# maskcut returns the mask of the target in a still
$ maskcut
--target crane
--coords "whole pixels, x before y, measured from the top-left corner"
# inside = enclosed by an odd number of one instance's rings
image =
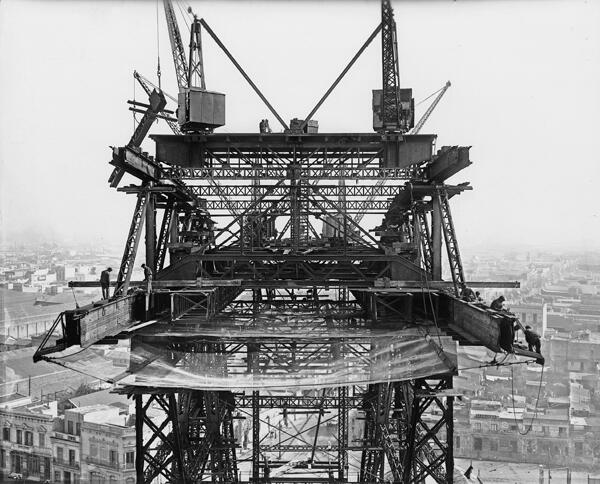
[[[447,90],[451,85],[450,81],[447,81],[445,85],[441,89],[438,95],[425,112],[414,127],[408,134],[418,134],[421,129],[430,116],[437,105],[440,101]],[[364,216],[364,212],[357,214],[354,219],[355,223],[360,223]],[[385,177],[378,180],[376,187],[379,188],[385,185],[386,179]],[[372,196],[363,203],[364,208],[368,207],[372,202],[375,196]]]
[[[447,90],[451,85],[451,81],[447,81],[440,91],[438,95],[434,100],[420,119],[414,127],[408,134],[418,134],[425,123],[444,95]]]
[[[165,14],[174,63],[178,86],[180,90],[189,86],[188,81],[187,57],[184,49],[182,40],[172,3],[170,0],[164,0],[164,6]]]
[[[194,15],[190,31],[189,55],[186,54],[171,0],[163,0],[165,13],[175,70],[179,90],[178,103],[178,121],[182,132],[211,132],[217,127],[225,125],[225,94],[207,91],[205,82],[201,35],[201,20]]]

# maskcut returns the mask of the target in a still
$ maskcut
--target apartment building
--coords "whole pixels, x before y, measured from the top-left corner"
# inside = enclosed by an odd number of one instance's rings
[[[134,421],[134,415],[120,414],[118,408],[104,405],[102,418],[97,418],[98,407],[94,412],[88,411],[89,407],[70,410],[74,413],[90,413],[82,418],[81,425],[82,480],[94,484],[135,484],[135,449],[136,441]]]
[[[12,407],[8,405],[0,410],[0,425],[2,429],[2,444],[0,450],[0,468],[2,475],[6,476],[12,472],[19,473],[29,481],[44,481],[51,478],[52,458],[52,452],[49,440],[53,427],[53,422],[57,414],[57,406],[55,401],[50,404],[28,404],[21,406]]]

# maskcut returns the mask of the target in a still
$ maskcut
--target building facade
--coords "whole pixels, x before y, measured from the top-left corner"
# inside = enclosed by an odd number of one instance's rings
[[[50,438],[53,427],[53,421],[56,416],[56,406],[36,405],[13,408],[0,409],[0,424],[2,428],[2,444],[0,450],[0,466],[2,475],[6,476],[12,472],[21,474],[30,481],[43,481],[51,479],[52,457]]]

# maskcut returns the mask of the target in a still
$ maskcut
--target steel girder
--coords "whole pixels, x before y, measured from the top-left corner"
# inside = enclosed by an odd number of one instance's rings
[[[114,296],[123,295],[127,294],[127,292],[140,239],[144,222],[146,217],[146,211],[149,194],[145,191],[140,191],[138,194],[136,204],[133,215],[119,271],[116,282],[116,287],[114,292]]]
[[[263,185],[257,188],[249,185],[222,185],[219,187],[207,185],[193,185],[189,187],[194,195],[205,198],[236,197],[251,197],[255,195],[257,190],[261,193],[265,191],[268,187]],[[391,186],[360,184],[359,185],[348,184],[344,187],[345,197],[392,197],[396,195],[398,191],[404,189],[400,186]],[[337,197],[341,190],[339,185],[314,185],[309,188],[330,197]],[[288,193],[289,187],[283,186],[273,191],[271,195],[280,197]]]
[[[160,178],[178,180],[192,180],[205,178],[238,180],[243,179],[250,179],[258,173],[261,178],[273,180],[285,179],[288,175],[288,167],[262,167],[257,169],[244,165],[237,167],[224,166],[196,168],[182,167],[173,167],[163,168]],[[382,178],[408,180],[421,177],[420,171],[415,168],[382,168],[373,166],[359,165],[355,167],[332,166],[328,167],[310,166],[302,168],[300,176],[304,179],[321,180],[337,180],[350,177],[354,180],[371,179],[378,179]]]

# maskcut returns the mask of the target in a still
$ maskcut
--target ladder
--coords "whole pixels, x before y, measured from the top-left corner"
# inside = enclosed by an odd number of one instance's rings
[[[138,193],[137,201],[125,246],[124,252],[116,282],[116,286],[114,296],[118,296],[126,294],[128,289],[132,271],[140,239],[145,217],[148,198],[149,194],[145,189]]]
[[[419,231],[419,237],[421,245],[421,254],[424,268],[430,275],[432,272],[432,257],[431,236],[426,214],[424,211],[415,211],[414,214],[417,218]]]
[[[458,297],[460,293],[460,287],[465,281],[461,259],[456,236],[454,228],[450,209],[447,190],[442,185],[435,190],[440,209],[441,221],[451,272],[452,279],[454,284],[455,294]]]

